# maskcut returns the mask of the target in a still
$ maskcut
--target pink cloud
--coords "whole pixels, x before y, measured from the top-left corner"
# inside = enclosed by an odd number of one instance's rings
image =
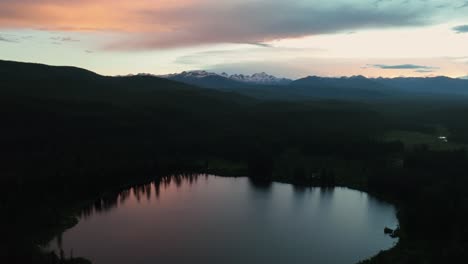
[[[348,0],[337,0],[332,3],[325,3],[321,1],[245,0],[228,1],[224,0],[91,0],[44,0],[40,1],[28,0],[0,0],[0,28],[30,28],[63,31],[111,31],[120,33],[121,38],[105,46],[106,49],[123,50],[141,50],[170,48],[219,43],[259,43],[276,39],[291,38],[319,34],[325,34],[367,28],[380,28],[414,26],[421,26],[435,23],[433,17],[440,17],[447,12],[439,8],[432,8],[431,4],[417,5],[404,1],[388,5],[384,8],[372,6],[373,0],[359,1],[359,4]]]

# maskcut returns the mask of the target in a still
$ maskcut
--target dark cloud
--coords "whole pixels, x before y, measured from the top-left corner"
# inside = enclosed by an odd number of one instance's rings
[[[18,39],[13,37],[5,36],[0,35],[0,41],[3,42],[14,43],[18,43],[19,41]]]
[[[425,70],[431,70],[438,69],[437,67],[427,66],[411,64],[392,65],[378,64],[372,64],[366,66],[369,67],[383,69],[387,70],[402,69],[408,69]]]
[[[459,25],[461,26],[457,26],[452,29],[457,33],[468,33],[468,25]]]
[[[426,70],[420,69],[422,70],[417,70],[414,72],[421,73],[432,73],[436,71],[432,70]]]
[[[71,38],[72,37],[65,37],[60,41],[67,42],[80,42],[80,40]]]
[[[460,6],[457,8],[464,8],[468,7],[468,1],[467,1]]]
[[[34,37],[30,35],[26,35],[10,34],[0,34],[0,40],[1,42],[18,43],[34,39]]]
[[[268,48],[273,46],[272,45],[264,43],[245,43],[247,44],[253,45],[255,46]]]
[[[51,37],[50,39],[55,41],[68,42],[80,42],[80,40],[71,38],[72,37]]]

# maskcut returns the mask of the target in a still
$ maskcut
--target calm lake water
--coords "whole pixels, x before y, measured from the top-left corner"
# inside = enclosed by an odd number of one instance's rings
[[[395,228],[398,224],[393,206],[369,196],[365,193],[344,188],[299,188],[288,184],[274,183],[270,185],[253,184],[248,178],[230,178],[201,175],[175,177],[133,188],[103,199],[84,212],[78,224],[64,233],[61,237],[51,242],[51,247],[55,248],[61,245],[65,254],[87,258],[95,264],[120,263],[144,264],[163,263],[322,263],[356,263],[394,245],[398,241],[383,234],[384,226]]]

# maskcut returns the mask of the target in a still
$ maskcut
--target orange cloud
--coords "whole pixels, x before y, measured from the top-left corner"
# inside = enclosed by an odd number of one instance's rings
[[[89,0],[67,1],[60,0],[44,1],[6,0],[8,1],[0,1],[0,27],[5,28],[25,28],[75,31],[112,30],[130,32],[165,31],[167,26],[161,21],[152,21],[155,23],[149,23],[144,19],[145,15],[145,10],[158,10],[163,13],[165,9],[175,8],[188,5],[194,1],[146,0],[135,1],[121,0]]]

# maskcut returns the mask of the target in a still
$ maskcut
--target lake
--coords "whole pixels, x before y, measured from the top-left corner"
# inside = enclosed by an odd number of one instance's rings
[[[201,175],[167,177],[158,181],[132,188],[114,195],[108,195],[83,212],[78,224],[50,243],[51,248],[62,248],[66,256],[83,257],[90,260],[95,264],[120,263],[145,264],[160,263],[273,263],[355,263],[392,247],[398,241],[384,234],[384,227],[396,228],[398,223],[394,206],[379,200],[365,193],[345,188],[304,188],[282,183],[258,184],[246,178],[233,178]]]

